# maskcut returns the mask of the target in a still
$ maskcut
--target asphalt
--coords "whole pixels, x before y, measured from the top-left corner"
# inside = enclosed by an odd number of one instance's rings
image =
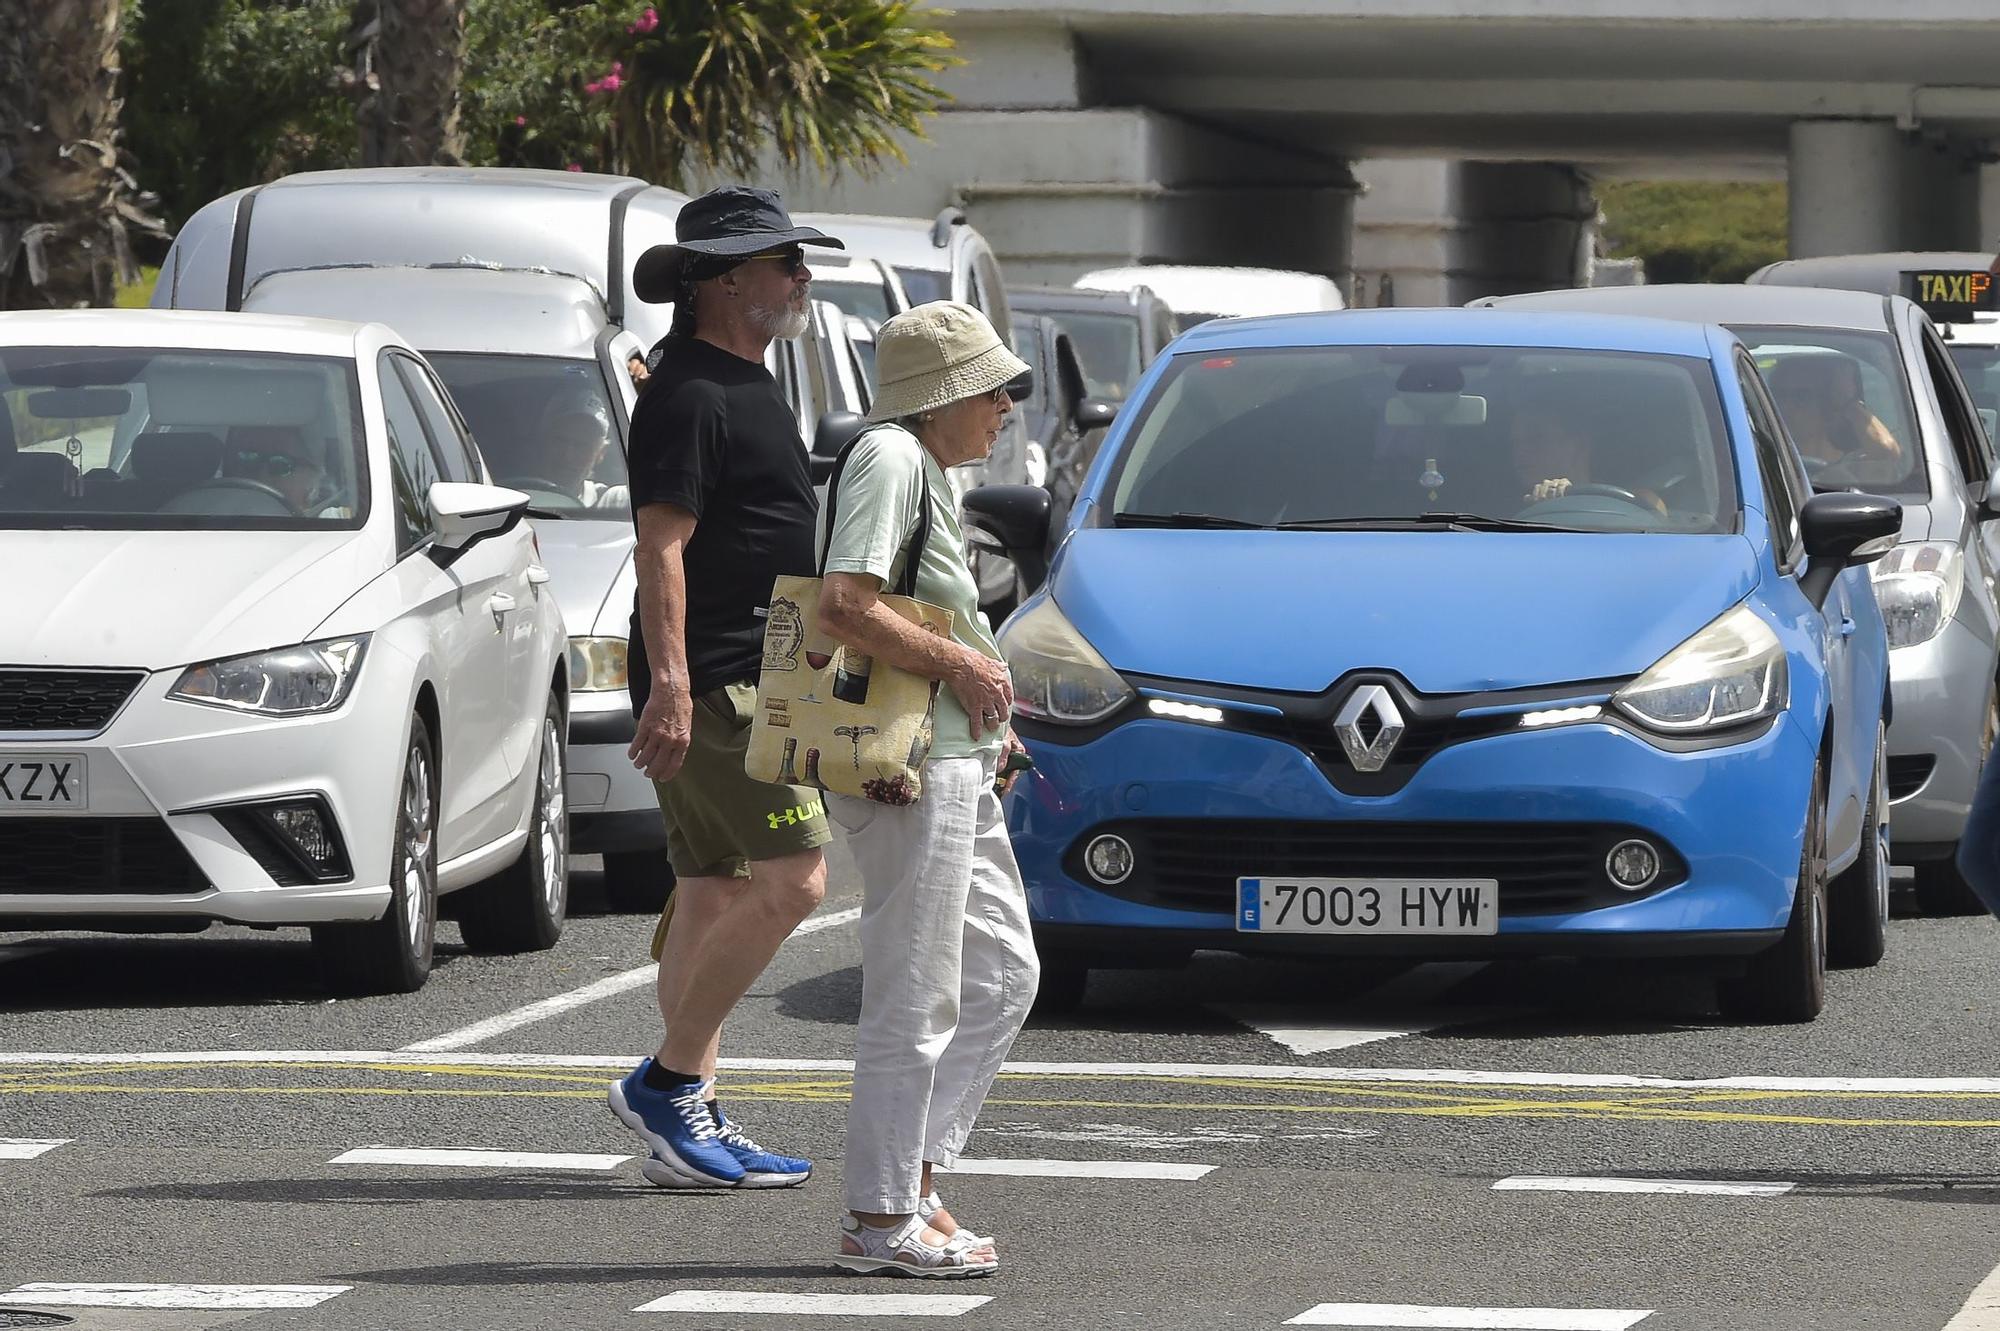
[[[724,1072],[723,1102],[765,1142],[814,1156],[820,1171],[803,1189],[753,1194],[661,1193],[637,1174],[638,1143],[604,1109],[603,1085],[658,1038],[645,983],[479,1040],[451,1039],[470,1025],[635,969],[652,922],[602,912],[588,872],[578,875],[578,913],[554,951],[511,959],[470,956],[446,926],[438,971],[420,994],[394,999],[329,1000],[300,937],[230,929],[177,938],[0,935],[0,1328],[55,1314],[99,1331],[265,1328],[897,1327],[908,1314],[804,1316],[804,1296],[985,1299],[954,1319],[965,1327],[1273,1327],[1310,1315],[1358,1325],[1992,1330],[2000,1321],[1953,1321],[2000,1259],[2000,1081],[1991,1081],[1999,923],[1897,918],[1883,966],[1833,976],[1827,1013],[1813,1026],[1742,1028],[1716,1018],[1708,980],[1646,969],[1537,963],[1410,970],[1201,956],[1183,971],[1098,974],[1080,1014],[1034,1020],[989,1102],[970,1154],[986,1161],[1048,1161],[1026,1175],[960,1172],[942,1184],[958,1214],[1002,1243],[1003,1271],[976,1282],[859,1281],[831,1271],[852,1026],[861,987],[852,922],[794,938],[730,1023],[724,1056],[772,1061]],[[99,1309],[36,1302],[38,1283],[338,1287],[289,1309]],[[348,1151],[375,1147],[605,1155],[610,1168],[332,1163]],[[1791,1184],[1773,1196],[1495,1190],[1518,1175]],[[780,1311],[634,1311],[747,1294],[789,1300]],[[1309,1053],[1312,1032],[1369,1026],[1414,1032]],[[857,904],[851,871],[837,860],[825,916]],[[1512,1309],[1480,1321],[1434,1308]],[[1090,1178],[1105,1168],[1178,1177]]]

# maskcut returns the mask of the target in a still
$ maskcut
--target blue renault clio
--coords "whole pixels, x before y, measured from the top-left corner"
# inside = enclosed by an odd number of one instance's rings
[[[1809,1021],[1821,1009],[1827,964],[1871,965],[1882,956],[1888,905],[1885,632],[1865,566],[1894,546],[1901,516],[1895,501],[1851,492],[1817,495],[1745,348],[1722,328],[1646,319],[1468,310],[1388,310],[1207,323],[1178,338],[1121,413],[1060,532],[1050,535],[1045,495],[995,486],[967,498],[971,521],[1042,583],[998,638],[1014,675],[1017,727],[1037,765],[1010,795],[1009,824],[1028,890],[1051,1002],[1079,1002],[1090,967],[1173,964],[1197,949],[1329,956],[1603,955],[1718,959],[1724,1014],[1748,1020]]]

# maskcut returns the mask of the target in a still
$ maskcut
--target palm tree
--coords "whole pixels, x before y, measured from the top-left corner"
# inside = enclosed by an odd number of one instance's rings
[[[458,165],[464,162],[464,142],[460,127],[460,90],[466,47],[465,26],[466,0],[356,0],[349,42],[354,57],[349,86],[357,98],[363,166]]]
[[[899,137],[921,135],[923,120],[948,100],[930,77],[958,63],[949,35],[922,22],[915,0],[631,0],[635,9],[648,4],[618,43],[612,72],[590,85],[614,98],[614,153],[621,168],[662,184],[678,184],[696,167],[747,176],[756,174],[768,146],[788,170],[808,164],[827,173],[852,165],[868,170],[886,159],[903,159]]]
[[[118,164],[120,0],[41,0],[0,4],[0,308],[58,308],[113,304],[117,281],[137,281],[125,221],[146,221]]]

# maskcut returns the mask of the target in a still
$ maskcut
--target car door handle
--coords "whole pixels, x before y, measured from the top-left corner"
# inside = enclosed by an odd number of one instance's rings
[[[487,601],[487,608],[494,618],[497,628],[503,626],[505,614],[516,610],[516,600],[510,595],[504,592],[495,594]]]
[[[552,577],[545,568],[539,565],[530,565],[526,571],[526,578],[529,585],[538,588],[547,584]]]
[[[1857,628],[1856,621],[1849,617],[1843,617],[1840,623],[1839,635],[1844,638],[1853,636]]]

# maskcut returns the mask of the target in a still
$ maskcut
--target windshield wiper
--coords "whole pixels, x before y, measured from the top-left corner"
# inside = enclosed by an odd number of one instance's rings
[[[561,511],[531,505],[524,510],[527,517],[550,520],[561,520],[565,518],[565,514]]]
[[[1178,512],[1167,514],[1132,512],[1120,512],[1114,515],[1114,523],[1119,526],[1147,527],[1270,530],[1269,524],[1212,514],[1191,512]]]
[[[1336,518],[1288,521],[1275,524],[1278,530],[1332,531],[1339,530],[1409,530],[1442,529],[1468,531],[1549,532],[1576,532],[1581,529],[1466,512],[1429,512],[1413,515]]]

